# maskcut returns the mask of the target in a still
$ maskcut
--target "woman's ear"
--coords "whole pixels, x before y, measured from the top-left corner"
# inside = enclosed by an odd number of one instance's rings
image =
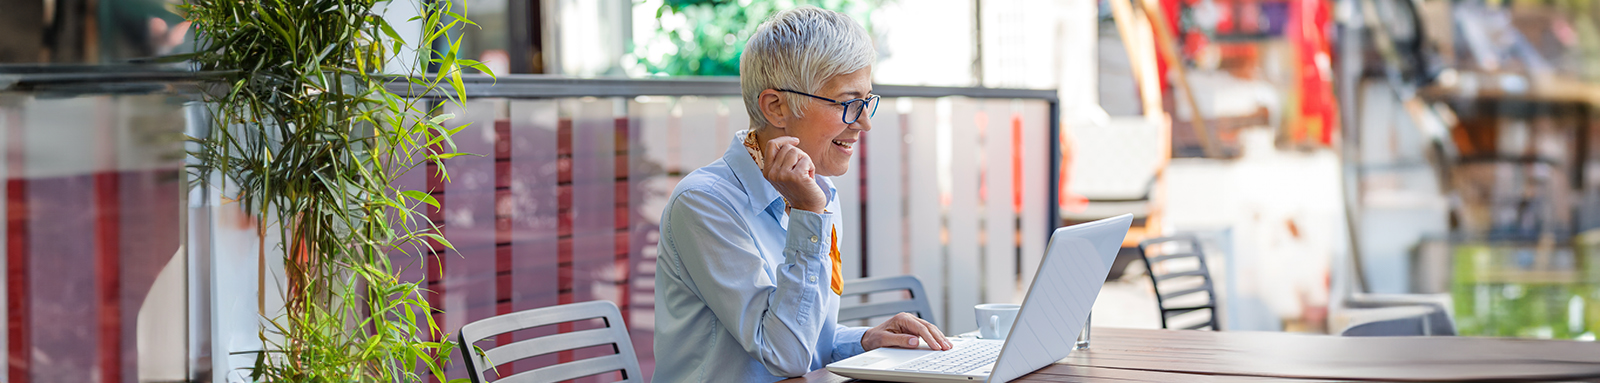
[[[788,105],[776,90],[768,89],[761,92],[757,101],[760,110],[767,121],[769,126],[780,129],[786,128],[788,120],[791,114]]]

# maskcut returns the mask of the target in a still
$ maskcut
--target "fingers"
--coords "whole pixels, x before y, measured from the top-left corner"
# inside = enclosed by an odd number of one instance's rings
[[[782,170],[794,175],[796,181],[814,178],[815,167],[808,154],[796,146],[799,141],[793,137],[783,137],[769,141],[765,173],[772,174],[777,171]]]
[[[916,318],[920,323],[926,326],[926,328],[930,330],[934,337],[943,344],[946,350],[953,348],[953,345],[938,327],[927,321],[920,318]]]
[[[935,326],[908,313],[901,313],[894,318],[901,321],[900,328],[920,338],[932,349],[937,350],[947,350],[951,348],[951,344],[943,336]]]
[[[875,348],[880,347],[917,348],[919,341],[928,345],[929,349],[942,351],[953,349],[953,345],[938,327],[909,313],[901,313],[869,330],[867,336],[864,336],[864,347]],[[868,346],[867,339],[873,339]]]
[[[919,341],[919,337],[915,335],[897,334],[896,337],[901,338],[900,344],[901,342],[902,346],[897,347],[910,348],[917,348]],[[931,344],[929,348],[932,348]]]
[[[787,147],[796,148],[800,144],[800,140],[798,138],[790,136],[783,136],[768,141],[765,145],[764,155],[768,158],[772,158],[776,156],[776,152],[781,148]]]
[[[796,153],[796,161],[791,167],[791,171],[794,171],[796,174],[801,175],[808,181],[814,179],[814,165],[808,155],[804,151],[794,147],[792,151]]]
[[[788,174],[798,160],[796,153],[800,151],[796,147],[787,145],[781,145],[773,148],[771,154],[767,157],[764,172],[768,174],[770,179],[775,179],[775,176]]]

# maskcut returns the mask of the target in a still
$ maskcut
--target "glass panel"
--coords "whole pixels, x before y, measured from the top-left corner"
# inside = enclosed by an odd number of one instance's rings
[[[446,308],[441,326],[454,331],[467,323],[505,313],[496,309],[496,246],[497,240],[495,200],[495,127],[506,113],[506,101],[502,99],[467,100],[464,105],[446,104],[443,113],[454,113],[459,117],[445,123],[447,127],[466,126],[452,137],[460,153],[474,153],[444,160],[450,181],[437,187],[442,193],[438,198],[443,212],[441,225],[445,235],[455,247],[455,252],[444,251],[428,260],[437,262],[437,267],[429,267],[429,272],[441,275],[441,282],[431,288],[441,296],[436,304]],[[451,379],[467,377],[461,369],[450,373]],[[439,180],[429,180],[437,185]]]
[[[980,303],[982,281],[979,244],[980,214],[978,197],[981,185],[978,141],[978,100],[962,97],[950,97],[948,160],[941,159],[941,163],[948,163],[949,189],[947,211],[948,260],[947,289],[949,309],[946,321],[942,323],[946,331],[957,334],[978,329],[974,317],[973,306]]]
[[[571,293],[563,292],[562,304],[600,300],[622,302],[618,283],[626,280],[626,270],[618,268],[619,254],[626,261],[626,222],[617,222],[619,203],[616,192],[618,185],[615,172],[617,149],[615,137],[618,125],[612,99],[587,99],[563,100],[561,104],[563,116],[571,119],[570,149],[571,153],[571,204],[566,206],[564,216],[571,218],[571,252],[563,251],[563,260],[571,263],[570,274],[562,274],[562,280]],[[575,360],[604,355],[591,349],[572,353],[563,353],[563,360]],[[569,325],[563,325],[563,331],[571,329]],[[626,204],[625,193],[621,204]]]
[[[865,180],[863,192],[865,223],[861,230],[864,242],[868,277],[903,275],[909,273],[906,249],[906,215],[904,194],[906,178],[905,142],[906,120],[901,112],[911,112],[912,100],[906,98],[885,99],[873,120],[873,130],[863,136],[859,144],[862,148],[857,157],[861,157],[862,165],[854,170]],[[907,299],[905,293],[886,293],[869,296],[868,301],[885,301]]]
[[[501,135],[496,148],[506,147],[505,159],[510,170],[505,174],[497,174],[496,185],[506,185],[505,189],[497,194],[497,210],[509,224],[509,243],[501,247],[497,255],[509,250],[509,285],[496,285],[510,288],[509,303],[513,312],[551,306],[559,304],[559,219],[560,201],[558,139],[559,120],[556,100],[512,100],[510,104],[510,122],[507,135]],[[546,355],[515,362],[506,374],[530,370],[557,362],[556,355]],[[496,345],[556,334],[555,329],[544,328],[497,338]]]
[[[918,276],[922,281],[938,323],[947,326],[953,319],[943,311],[945,306],[944,281],[945,277],[944,236],[941,198],[938,178],[941,174],[936,148],[937,139],[936,132],[937,117],[936,110],[937,101],[930,99],[913,99],[913,110],[919,112],[906,115],[907,174],[908,180],[905,196],[908,221],[906,227],[909,238],[909,260],[911,274]]]
[[[654,331],[654,293],[661,213],[673,188],[681,177],[667,174],[665,170],[668,159],[667,128],[671,123],[670,108],[671,99],[662,97],[638,97],[629,104],[628,160],[629,222],[629,272],[632,277],[629,283],[629,315],[630,334],[640,361],[641,373],[652,377],[655,368],[653,347]]]
[[[750,128],[750,119],[741,97],[721,97],[720,99],[724,107],[719,111],[719,115],[724,119],[725,126],[719,130],[719,142],[725,144],[729,143],[736,132]]]
[[[1051,229],[1059,218],[1047,216],[1048,203],[1058,203],[1058,196],[1048,195],[1050,163],[1060,160],[1050,157],[1050,135],[1051,117],[1048,103],[1034,100],[1022,101],[1020,140],[1017,149],[1022,168],[1020,185],[1022,198],[1020,220],[1022,243],[1020,281],[1032,282],[1043,256]],[[1029,284],[1025,282],[1021,284],[1024,297]]]
[[[179,217],[181,211],[178,197],[185,189],[172,166],[176,161],[167,161],[168,167],[145,170],[123,171],[116,175],[113,186],[121,189],[107,194],[102,188],[101,196],[114,195],[118,211],[114,217],[101,216],[103,226],[114,225],[120,227],[115,250],[120,281],[120,319],[117,332],[122,341],[116,355],[120,362],[120,377],[124,381],[179,381],[187,378],[186,297],[186,258],[180,241],[184,228]],[[182,121],[168,115],[162,124]],[[177,129],[164,129],[169,135]]]
[[[679,166],[678,173],[687,174],[700,167],[710,163],[721,157],[731,142],[731,133],[725,133],[726,124],[718,109],[723,107],[720,99],[688,96],[679,98],[673,114],[679,121],[677,134],[673,134],[679,141]]]
[[[158,94],[133,96],[100,94],[39,98],[24,94],[0,93],[0,141],[5,149],[3,172],[6,177],[4,213],[4,283],[5,309],[4,356],[9,360],[6,381],[123,381],[184,380],[189,374],[187,326],[189,315],[184,285],[189,273],[181,242],[180,197],[181,135],[185,127],[185,98]]]
[[[96,324],[100,315],[117,315],[115,308],[96,304],[102,297],[101,284],[111,282],[97,279],[108,265],[98,262],[97,252],[108,238],[97,236],[85,238],[84,233],[100,233],[95,216],[99,213],[95,198],[101,187],[93,175],[85,173],[18,180],[23,183],[21,199],[28,206],[16,215],[23,222],[12,222],[25,231],[25,238],[13,246],[19,251],[10,255],[26,265],[10,269],[25,274],[18,283],[29,301],[13,313],[30,324],[28,331],[13,340],[30,347],[14,355],[32,355],[28,372],[35,377],[52,377],[69,381],[89,381],[98,378],[80,366],[96,365],[103,327]],[[84,128],[90,124],[72,124]],[[92,265],[87,271],[83,265]]]
[[[841,176],[831,177],[838,194],[841,224],[839,229],[842,278],[848,280],[862,277],[862,241],[865,228],[862,226],[864,213],[861,208],[862,188],[863,181],[862,160],[864,148],[857,146],[857,153],[850,157],[848,171]],[[857,145],[863,142],[858,140]],[[868,133],[862,133],[863,137]]]
[[[983,189],[981,195],[984,221],[983,232],[983,270],[984,290],[982,299],[984,303],[1020,303],[1022,297],[1014,297],[1018,284],[1016,268],[1018,244],[1016,238],[1017,199],[1014,193],[1013,163],[1021,161],[1013,149],[1015,130],[1020,129],[1020,104],[1014,100],[981,100],[983,108],[977,119],[981,136],[983,169],[982,180]]]

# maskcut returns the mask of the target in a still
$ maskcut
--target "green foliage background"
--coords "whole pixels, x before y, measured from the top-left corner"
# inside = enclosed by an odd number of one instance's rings
[[[659,76],[737,76],[740,54],[749,37],[760,23],[777,11],[807,5],[839,12],[851,16],[871,33],[870,13],[882,0],[665,0],[656,11],[657,20],[681,15],[687,22],[675,28],[659,28],[651,40],[635,42],[634,55],[640,64],[649,74]],[[647,2],[636,2],[637,7]],[[656,54],[663,51],[676,53]]]

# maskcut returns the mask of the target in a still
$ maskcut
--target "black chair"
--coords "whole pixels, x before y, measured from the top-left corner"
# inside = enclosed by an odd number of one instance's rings
[[[1217,312],[1218,306],[1213,281],[1208,269],[1204,253],[1198,239],[1191,235],[1147,239],[1139,244],[1139,250],[1145,262],[1145,266],[1155,291],[1163,329],[1173,325],[1169,323],[1174,317],[1204,310],[1208,317],[1203,321],[1183,328],[1193,330],[1209,327],[1213,331],[1220,331],[1221,325]],[[1194,299],[1188,297],[1205,297],[1204,303],[1189,305],[1175,305],[1172,301]],[[1180,262],[1193,260],[1193,266],[1189,266],[1190,262]]]
[[[910,275],[864,278],[845,281],[842,290],[840,311],[837,320],[841,322],[894,315],[903,312],[909,312],[937,326],[938,325],[920,280]],[[877,302],[847,306],[845,302],[856,301],[845,297],[855,297],[863,295],[899,291],[907,291],[911,299],[885,302]]]
[[[495,383],[539,383],[563,381],[621,370],[624,382],[640,382],[644,381],[629,335],[618,308],[610,301],[592,301],[529,310],[487,318],[463,326],[459,336],[460,346],[472,383],[486,383],[483,371],[524,358],[595,346],[612,345],[616,354],[548,366],[499,378]],[[603,319],[606,327],[545,336],[497,346],[480,353],[475,351],[474,343],[505,333],[555,324],[596,319]]]
[[[1377,336],[1455,336],[1456,332],[1453,322],[1441,304],[1432,302],[1369,302],[1357,301],[1359,304],[1347,304],[1346,307],[1371,308],[1413,307],[1425,313],[1357,324],[1343,330],[1339,335],[1344,336],[1372,337]]]

